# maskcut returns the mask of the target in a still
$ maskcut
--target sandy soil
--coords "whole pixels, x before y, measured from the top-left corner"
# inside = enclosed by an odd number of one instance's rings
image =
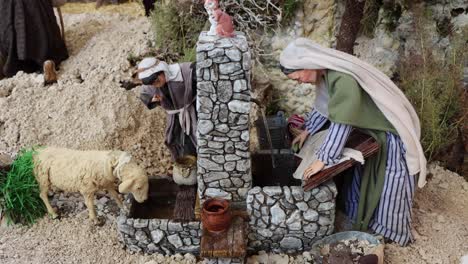
[[[423,263],[445,263],[459,263],[460,256],[468,255],[468,183],[460,176],[456,174],[432,164],[429,168],[432,177],[427,186],[417,192],[413,210],[413,221],[414,231],[416,242],[405,248],[394,245],[387,245],[385,254],[390,263],[412,263],[416,264]]]
[[[131,67],[127,59],[129,55],[139,56],[147,52],[149,34],[151,34],[150,25],[146,17],[135,17],[127,15],[94,13],[94,14],[64,14],[67,42],[70,58],[62,63],[58,83],[47,87],[42,86],[43,78],[42,74],[25,74],[20,72],[12,78],[0,80],[0,146],[0,150],[15,154],[21,147],[36,145],[49,145],[81,149],[118,149],[131,152],[147,170],[150,175],[164,174],[170,165],[170,155],[163,143],[163,137],[165,122],[165,114],[161,109],[149,110],[138,99],[135,91],[127,91],[120,87],[119,81],[128,79],[131,74]]]
[[[84,149],[121,149],[129,151],[136,156],[152,175],[165,173],[169,166],[169,154],[162,143],[165,114],[159,110],[149,111],[139,101],[135,93],[126,91],[119,87],[118,81],[128,78],[131,69],[127,59],[128,54],[140,55],[145,53],[150,26],[146,18],[115,14],[65,14],[67,42],[72,56],[61,66],[59,83],[48,87],[42,87],[42,74],[19,74],[12,78],[0,82],[0,150],[15,154],[21,147],[33,144],[52,145]],[[30,228],[22,227],[0,228],[0,263],[196,263],[195,257],[178,255],[166,258],[160,255],[147,256],[126,252],[118,241],[115,222],[109,220],[103,227],[95,227],[88,222],[86,209],[81,206],[76,214],[65,215],[61,220],[42,219]],[[429,169],[433,175],[426,187],[417,191],[414,208],[414,222],[416,242],[405,248],[392,244],[386,246],[386,263],[457,263],[461,256],[468,255],[468,183],[460,176],[433,165]],[[304,256],[290,257],[283,255],[268,256],[264,255],[250,258],[249,263],[267,262],[272,263],[303,263],[308,257]]]

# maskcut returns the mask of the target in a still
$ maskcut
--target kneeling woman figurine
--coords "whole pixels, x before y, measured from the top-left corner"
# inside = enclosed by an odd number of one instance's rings
[[[345,207],[347,215],[353,220],[355,229],[364,230],[368,229],[402,245],[406,245],[412,240],[411,227],[411,213],[416,177],[419,172],[418,187],[425,186],[426,162],[420,142],[420,123],[414,109],[402,92],[386,75],[370,65],[351,55],[332,49],[323,47],[307,39],[300,38],[294,41],[287,46],[280,56],[280,62],[283,72],[291,79],[301,82],[315,84],[317,91],[313,108],[305,122],[303,132],[292,141],[302,145],[308,136],[318,132],[329,120],[330,126],[325,140],[316,154],[318,159],[305,170],[303,177],[306,179],[323,169],[325,165],[334,164],[339,160],[344,146],[352,129],[359,129],[375,138],[381,146],[379,153],[366,161],[364,165],[355,167],[352,178],[345,179]]]

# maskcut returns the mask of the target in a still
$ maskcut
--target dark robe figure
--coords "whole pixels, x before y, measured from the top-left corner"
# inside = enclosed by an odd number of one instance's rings
[[[3,57],[4,63],[1,70],[6,77],[10,77],[14,75],[19,71],[24,71],[29,73],[41,70],[44,62],[48,60],[54,61],[56,65],[68,58],[68,52],[64,42],[61,37],[60,32],[53,9],[51,0],[0,0],[0,57]]]
[[[149,109],[153,109],[159,105],[166,111],[167,115],[166,119],[165,144],[171,152],[173,160],[184,155],[197,155],[196,148],[197,144],[196,140],[197,122],[197,116],[195,107],[196,93],[196,77],[194,63],[179,63],[183,81],[172,81],[168,78],[165,87],[157,88],[152,85],[143,85],[140,94],[140,98]],[[174,113],[170,111],[186,108],[186,116],[190,122],[190,131],[188,136],[183,130],[179,120],[179,113]],[[152,98],[156,95],[161,98],[159,102],[152,102]]]

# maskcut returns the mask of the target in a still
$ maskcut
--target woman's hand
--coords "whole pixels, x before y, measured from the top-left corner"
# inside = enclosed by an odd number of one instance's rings
[[[322,170],[325,166],[325,165],[322,161],[318,160],[315,160],[304,172],[303,179],[306,180],[308,179],[315,174]]]
[[[293,147],[297,142],[299,146],[299,148],[302,148],[303,143],[304,143],[307,138],[309,134],[310,133],[306,130],[305,130],[298,135],[298,136],[293,139],[292,143]]]

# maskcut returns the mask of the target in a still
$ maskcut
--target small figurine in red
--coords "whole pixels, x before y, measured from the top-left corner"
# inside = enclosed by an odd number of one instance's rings
[[[230,37],[234,37],[234,28],[232,18],[228,14],[224,12],[220,9],[218,4],[218,0],[205,0],[204,6],[208,14],[211,25],[210,29],[207,34],[211,36]]]

